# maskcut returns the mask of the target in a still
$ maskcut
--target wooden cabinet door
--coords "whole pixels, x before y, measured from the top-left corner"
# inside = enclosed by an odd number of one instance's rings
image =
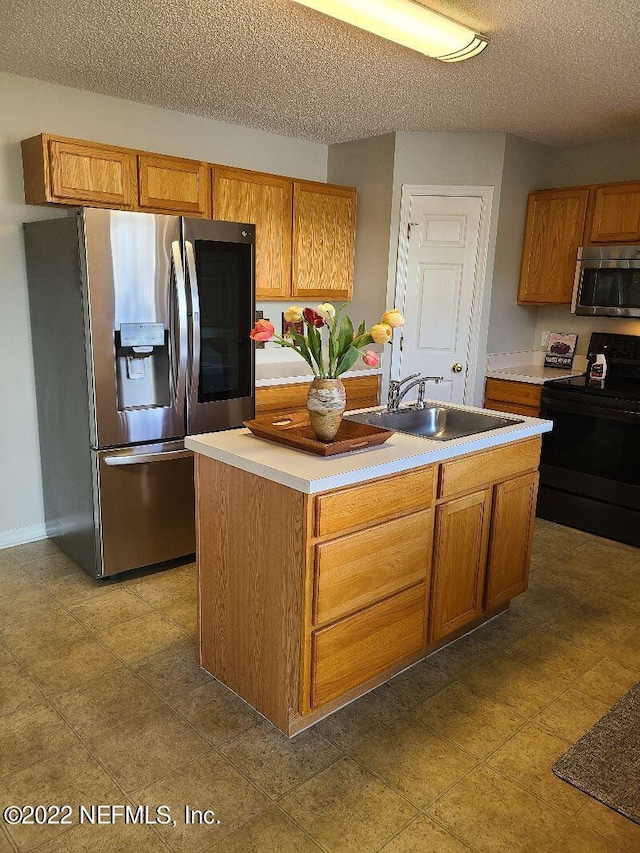
[[[252,223],[256,226],[256,299],[263,300],[287,298],[291,297],[291,239],[292,217],[292,181],[286,178],[255,172],[215,166],[213,170],[213,202],[214,218],[229,221]]]
[[[294,186],[293,221],[293,296],[302,299],[313,299],[350,300],[352,296],[355,234],[356,192],[352,188],[295,181]]]
[[[56,139],[49,139],[49,145],[51,200],[69,203],[90,204],[130,209],[135,206],[135,156],[131,153],[87,143]]]
[[[486,605],[488,609],[498,606],[525,591],[527,587],[539,475],[535,472],[498,484],[495,488],[492,516],[490,549],[488,561]]]
[[[138,177],[139,207],[145,210],[205,217],[209,216],[209,167],[202,162],[167,156],[140,154],[138,158]]]
[[[317,627],[326,625],[381,600],[398,591],[430,578],[433,530],[432,510],[424,510],[371,527],[315,546],[315,569],[313,619]]]
[[[592,244],[605,243],[619,243],[630,242],[635,243],[640,241],[640,182],[625,182],[625,183],[596,186],[593,191],[591,220],[587,235],[587,242]]]
[[[519,304],[567,304],[571,302],[577,259],[577,250],[583,243],[583,239],[589,190],[585,187],[539,191],[529,194],[518,299]]]
[[[313,633],[312,641],[311,682],[311,707],[315,708],[338,697],[415,654],[425,647],[426,598],[428,588],[422,583]]]
[[[430,635],[432,642],[441,639],[481,616],[483,610],[487,547],[490,522],[491,489],[487,489],[442,504],[437,508]]]

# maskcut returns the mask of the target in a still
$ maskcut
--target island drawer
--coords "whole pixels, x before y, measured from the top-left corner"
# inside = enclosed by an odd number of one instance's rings
[[[403,474],[369,482],[328,494],[319,496],[316,500],[316,518],[315,523],[317,536],[326,536],[361,525],[374,523],[397,515],[409,513],[430,507],[433,501],[435,486],[435,466],[428,466]]]
[[[477,490],[498,481],[502,481],[537,468],[539,464],[541,442],[541,438],[533,438],[470,455],[441,464],[438,491],[438,498],[446,498]]]
[[[318,626],[327,624],[347,614],[352,613],[420,581],[426,581],[430,575],[433,531],[433,515],[431,510],[425,510],[315,546],[314,609],[314,623]]]
[[[426,621],[426,584],[421,584],[391,597],[335,624],[315,632],[312,637],[311,707],[315,708],[340,696],[424,648]]]

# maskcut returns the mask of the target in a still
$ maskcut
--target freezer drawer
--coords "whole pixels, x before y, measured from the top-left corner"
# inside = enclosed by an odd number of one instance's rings
[[[195,552],[195,544],[193,455],[184,449],[182,440],[115,450],[94,452],[98,476],[99,502],[99,542],[102,553],[102,575],[108,575],[177,558]]]

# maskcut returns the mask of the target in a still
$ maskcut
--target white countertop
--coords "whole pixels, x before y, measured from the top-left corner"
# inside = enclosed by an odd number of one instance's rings
[[[312,494],[359,483],[408,470],[479,450],[487,449],[547,432],[552,429],[552,421],[506,415],[501,412],[491,412],[497,416],[520,422],[498,429],[458,439],[441,442],[396,432],[383,445],[358,452],[331,457],[322,457],[283,446],[254,436],[246,428],[189,436],[185,440],[185,446],[193,451],[305,493]],[[486,410],[463,406],[457,406],[463,410],[481,412]]]
[[[584,370],[575,369],[573,370],[564,370],[556,368],[549,368],[539,364],[529,364],[501,368],[497,369],[487,369],[486,374],[487,378],[501,379],[543,385],[547,380],[558,379],[563,379],[582,375]]]

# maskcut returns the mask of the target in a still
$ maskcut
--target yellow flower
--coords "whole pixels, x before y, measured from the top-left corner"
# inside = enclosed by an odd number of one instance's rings
[[[370,335],[375,343],[384,344],[390,341],[393,330],[389,324],[385,323],[381,323],[373,326],[370,331]]]
[[[335,317],[336,312],[335,308],[332,304],[328,303],[319,304],[316,310],[319,315],[325,320],[325,322],[333,320]]]
[[[284,313],[284,317],[287,322],[292,322],[297,323],[303,320],[303,311],[301,307],[297,306],[290,306]]]
[[[382,316],[381,322],[395,328],[403,326],[405,322],[405,319],[401,313],[396,309],[387,310]]]

